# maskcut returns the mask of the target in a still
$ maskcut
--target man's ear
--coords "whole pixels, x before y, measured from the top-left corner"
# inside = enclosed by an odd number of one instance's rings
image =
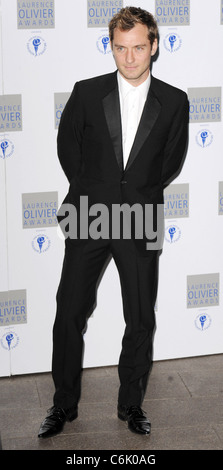
[[[154,56],[156,54],[158,46],[158,42],[157,37],[153,42],[151,49],[151,56]]]

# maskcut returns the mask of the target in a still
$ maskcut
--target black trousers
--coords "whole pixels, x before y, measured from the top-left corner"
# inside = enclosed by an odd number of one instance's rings
[[[138,252],[132,240],[88,240],[74,241],[67,239],[61,279],[57,294],[57,309],[53,332],[53,349],[52,372],[55,387],[54,404],[59,407],[68,408],[77,405],[80,398],[83,345],[83,332],[89,315],[94,307],[98,281],[109,257],[112,255],[118,270],[120,278],[125,324],[125,328],[118,368],[120,383],[118,402],[123,405],[141,405],[145,392],[151,366],[153,338],[155,323],[154,308],[157,290],[159,251],[148,251],[145,256]]]

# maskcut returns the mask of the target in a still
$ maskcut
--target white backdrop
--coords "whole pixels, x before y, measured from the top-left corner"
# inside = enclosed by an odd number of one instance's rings
[[[57,128],[62,110],[76,81],[116,70],[107,39],[108,34],[107,21],[121,6],[133,5],[142,7],[156,15],[160,28],[159,56],[152,69],[153,75],[188,92],[190,100],[190,138],[188,154],[182,173],[166,190],[165,201],[166,228],[163,254],[160,261],[159,289],[156,308],[157,326],[154,342],[154,360],[223,353],[222,277],[223,271],[222,240],[223,208],[223,186],[221,93],[223,81],[222,30],[222,0],[136,0],[132,2],[117,0],[98,1],[88,0],[55,0],[33,1],[1,0],[0,95],[0,298],[0,376],[49,371],[51,367],[52,330],[55,314],[55,298],[60,276],[64,250],[64,244],[55,221],[55,212],[67,192],[68,184],[57,159],[56,146]],[[97,307],[89,321],[85,339],[84,367],[117,365],[124,326],[119,281],[115,265],[111,262],[102,280],[98,293]]]

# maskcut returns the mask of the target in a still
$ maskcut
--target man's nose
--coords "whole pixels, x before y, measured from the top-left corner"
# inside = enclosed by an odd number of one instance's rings
[[[126,60],[128,63],[132,63],[134,60],[134,54],[132,50],[130,49],[131,50],[127,50],[126,56]]]

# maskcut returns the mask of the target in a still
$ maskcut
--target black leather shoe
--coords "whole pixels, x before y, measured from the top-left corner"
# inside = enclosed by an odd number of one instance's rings
[[[46,412],[48,413],[46,417],[42,423],[41,424],[38,435],[39,438],[44,438],[52,436],[62,431],[64,425],[66,421],[73,421],[78,415],[77,408],[72,408],[68,410],[53,406]]]
[[[133,432],[140,434],[150,434],[151,428],[151,424],[147,417],[145,412],[139,407],[141,406],[131,406],[127,407],[122,405],[118,405],[118,416],[121,420],[129,422],[128,423],[128,428]]]

